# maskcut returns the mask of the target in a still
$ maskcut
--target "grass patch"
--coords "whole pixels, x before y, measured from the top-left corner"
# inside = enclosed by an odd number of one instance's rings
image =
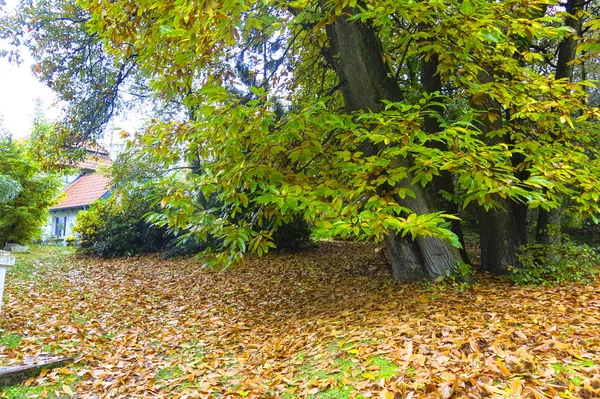
[[[27,387],[19,385],[8,387],[0,391],[0,397],[7,399],[18,399],[35,398],[39,398],[43,393],[45,388],[41,386],[33,386]]]
[[[65,399],[74,397],[70,393],[76,393],[75,385],[80,379],[80,377],[72,375],[66,376],[60,374],[58,380],[50,384],[42,385],[29,385],[31,386],[17,385],[11,386],[0,390],[0,398],[5,399],[25,399],[32,398]],[[72,370],[81,370],[82,366],[72,366]],[[69,388],[71,392],[65,392],[65,387]],[[76,395],[75,397],[80,397]]]
[[[557,363],[551,365],[551,366],[555,373],[569,373],[580,372],[582,368],[587,368],[596,366],[595,362],[591,360],[585,360],[583,361],[577,361],[571,364],[567,364]]]
[[[44,273],[48,268],[64,267],[66,257],[74,253],[73,248],[56,245],[32,245],[29,253],[13,253],[10,255],[15,257],[15,265],[7,268],[7,281],[40,281],[45,279]],[[52,289],[57,289],[53,283]]]
[[[164,368],[157,371],[155,378],[158,380],[164,380],[176,378],[182,375],[183,374],[182,370],[178,367],[174,367]]]
[[[376,356],[370,363],[374,366],[378,366],[379,370],[376,375],[378,380],[379,379],[383,378],[388,381],[391,377],[395,376],[397,371],[400,368],[396,364],[387,359],[380,356]]]
[[[44,345],[43,348],[43,352],[54,355],[59,355],[64,353],[64,349],[60,346],[56,345]]]
[[[327,345],[327,349],[333,359],[333,363],[328,370],[316,369],[320,359],[312,359],[305,361],[300,370],[299,380],[309,381],[316,380],[328,380],[332,383],[329,388],[308,397],[315,399],[330,399],[339,398],[343,399],[352,397],[358,399],[364,397],[357,394],[356,390],[352,384],[365,379],[376,381],[383,379],[387,380],[396,375],[399,368],[396,364],[382,356],[376,356],[361,362],[357,360],[358,346],[355,342],[344,343],[336,342]],[[283,393],[282,398],[297,398],[298,391],[292,394]],[[298,360],[306,360],[305,355],[299,352]]]
[[[20,344],[22,339],[20,335],[9,333],[10,334],[2,335],[0,337],[0,346],[2,346],[6,348],[7,349],[13,349],[17,348]]]

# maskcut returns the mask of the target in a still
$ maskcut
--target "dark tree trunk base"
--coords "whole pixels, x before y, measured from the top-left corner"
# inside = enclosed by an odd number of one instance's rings
[[[329,41],[330,48],[327,52],[331,55],[330,60],[337,73],[345,102],[345,106],[348,111],[380,112],[384,109],[382,100],[397,101],[402,100],[402,93],[389,68],[383,61],[381,43],[369,25],[356,21],[349,21],[347,15],[337,16],[334,23],[327,25],[326,30]],[[446,275],[453,271],[461,260],[458,250],[448,243],[432,237],[419,237],[414,241],[400,238],[393,233],[386,243],[390,257],[392,274],[396,279],[409,281]],[[420,186],[411,184],[412,177],[408,176],[400,185],[410,188],[415,194],[415,198],[398,199],[399,204],[418,214],[427,214],[435,211],[429,193]],[[377,154],[382,149],[374,143],[365,142],[365,148],[360,149],[366,153]],[[398,157],[395,162],[409,170],[412,165],[409,158]],[[326,11],[332,5],[324,0],[320,0],[321,7]],[[348,8],[349,13],[358,10]]]
[[[482,208],[478,209],[479,220],[481,259],[482,268],[494,274],[499,275],[509,273],[511,268],[517,268],[521,266],[517,256],[519,252],[520,247],[524,244],[521,240],[521,236],[509,201],[500,199],[501,208],[486,211]]]

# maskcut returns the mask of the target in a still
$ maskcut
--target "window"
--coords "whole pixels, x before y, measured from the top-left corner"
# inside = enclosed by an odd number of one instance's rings
[[[54,220],[54,234],[59,237],[63,237],[66,233],[66,229],[67,217],[55,217]]]

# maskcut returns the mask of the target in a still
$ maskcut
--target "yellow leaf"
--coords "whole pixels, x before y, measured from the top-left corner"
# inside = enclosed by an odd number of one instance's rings
[[[62,388],[63,392],[70,396],[73,396],[74,394],[74,393],[70,386],[66,384],[63,384]]]
[[[386,389],[385,389],[379,394],[380,399],[394,399],[394,393],[391,392]]]
[[[510,385],[510,389],[512,394],[520,394],[522,390],[522,384],[520,379],[515,379],[511,381]]]
[[[509,369],[504,365],[502,361],[498,360],[497,359],[496,363],[501,373],[504,377],[507,377],[511,375],[511,373]]]

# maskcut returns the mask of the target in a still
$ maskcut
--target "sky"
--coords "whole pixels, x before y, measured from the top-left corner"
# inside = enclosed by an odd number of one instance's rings
[[[0,115],[2,119],[2,126],[17,138],[23,137],[30,133],[35,107],[35,99],[40,99],[47,118],[52,120],[58,117],[58,110],[51,105],[55,102],[55,96],[50,89],[40,82],[32,75],[31,68],[33,60],[24,48],[21,54],[23,62],[20,66],[9,63],[7,59],[0,58]],[[7,0],[4,10],[11,11],[17,4],[19,0]],[[0,42],[0,47],[7,47],[6,43]]]
[[[5,129],[15,138],[22,138],[30,134],[32,129],[36,100],[40,99],[46,120],[57,121],[60,115],[59,109],[55,104],[57,98],[52,90],[36,79],[31,72],[32,58],[24,49],[21,55],[25,61],[19,66],[9,63],[5,58],[0,58],[0,108],[1,126]],[[123,141],[118,133],[123,129],[130,133],[140,129],[146,116],[138,113],[130,112],[125,115],[118,117],[108,125],[104,137],[98,142],[111,152],[111,156],[115,157],[123,148]]]
[[[59,109],[56,105],[57,97],[46,85],[38,81],[33,75],[31,69],[34,62],[27,49],[23,48],[19,52],[23,62],[19,65],[9,63],[7,59],[0,57],[0,112],[1,126],[16,138],[26,137],[31,132],[35,110],[36,100],[40,100],[46,119],[53,121],[58,120],[60,114]],[[118,149],[122,143],[118,134],[110,134],[114,130],[125,130],[130,133],[139,129],[146,118],[142,115],[137,113],[127,113],[109,124],[104,139],[99,142],[107,147],[114,143]],[[20,0],[6,0],[6,5],[2,11],[12,12]],[[0,48],[7,48],[8,44],[0,40]]]
[[[10,132],[13,136],[18,138],[23,137],[30,133],[35,107],[35,100],[40,99],[45,112],[46,117],[51,120],[58,117],[58,110],[51,105],[55,102],[55,96],[50,89],[36,79],[31,72],[31,65],[32,61],[28,54],[24,62],[19,66],[10,64],[6,59],[0,57],[0,114],[3,120],[2,126]]]

